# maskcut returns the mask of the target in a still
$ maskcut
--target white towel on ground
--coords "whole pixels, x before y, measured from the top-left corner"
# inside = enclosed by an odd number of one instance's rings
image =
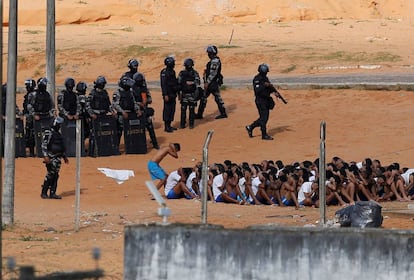
[[[118,184],[122,184],[123,183],[131,177],[134,177],[134,172],[131,170],[115,170],[107,168],[98,168],[98,170],[105,174],[108,177],[115,179]]]

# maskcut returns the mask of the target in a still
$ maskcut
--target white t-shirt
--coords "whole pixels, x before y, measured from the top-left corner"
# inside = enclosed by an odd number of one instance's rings
[[[214,199],[215,201],[220,194],[221,196],[222,191],[218,188],[221,187],[222,187],[224,182],[223,175],[224,174],[217,174],[213,179],[212,188]]]
[[[262,183],[259,178],[259,176],[258,176],[254,178],[253,177],[252,184],[252,190],[254,194],[255,197],[259,189],[259,185]]]
[[[298,203],[300,203],[306,199],[304,198],[306,198],[304,193],[311,193],[312,191],[312,182],[304,182],[301,186],[298,192]]]
[[[165,195],[167,196],[170,191],[171,190],[177,185],[181,178],[181,176],[179,175],[177,170],[172,172],[168,175],[167,180],[165,186]]]
[[[186,183],[187,188],[193,193],[195,194],[195,192],[192,187],[193,183],[192,182],[195,177],[196,179],[196,173],[194,170],[188,177]]]
[[[410,174],[414,173],[414,169],[408,169],[407,171],[400,175],[403,177],[405,184],[406,185],[408,186],[409,184],[409,178]]]

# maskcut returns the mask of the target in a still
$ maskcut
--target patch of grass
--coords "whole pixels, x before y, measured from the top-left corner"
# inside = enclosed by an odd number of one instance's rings
[[[289,73],[295,70],[297,67],[296,65],[292,65],[287,68],[282,70],[281,73]]]
[[[224,49],[238,48],[242,48],[240,46],[232,45],[219,45],[218,47],[219,49],[226,48]]]
[[[125,26],[127,27],[122,27],[121,30],[127,32],[133,32],[134,30],[134,28],[130,26]]]
[[[24,30],[23,33],[36,35],[37,34],[43,33],[43,31],[39,30]]]
[[[336,26],[337,25],[342,24],[342,22],[338,21],[331,21],[329,24]]]
[[[63,71],[63,68],[64,64],[57,64],[55,67],[55,73],[57,73],[61,71],[62,69]]]
[[[21,241],[27,242],[28,241],[44,241],[49,242],[54,240],[50,238],[42,238],[29,235],[27,236],[22,236],[18,239]]]
[[[22,56],[18,56],[17,58],[17,62],[20,63],[25,63],[26,62],[26,58]]]
[[[79,2],[78,0],[78,4],[89,4],[85,1],[80,0]]]
[[[158,49],[155,47],[146,47],[139,45],[131,45],[123,49],[121,49],[119,53],[128,56],[142,56],[142,55],[150,53]]]
[[[333,61],[348,62],[371,63],[388,62],[392,62],[401,61],[401,56],[397,55],[387,52],[365,53],[367,52],[353,52],[338,51],[334,52],[330,52],[325,54],[319,54],[312,52],[302,58],[309,60]]]

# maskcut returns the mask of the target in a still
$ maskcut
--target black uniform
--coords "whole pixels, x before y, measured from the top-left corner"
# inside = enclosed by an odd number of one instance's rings
[[[176,101],[178,90],[178,83],[175,70],[174,70],[173,66],[168,66],[161,71],[160,75],[162,94],[164,102],[163,115],[163,119],[165,126],[165,132],[172,132],[177,129],[173,127],[172,128],[171,124],[174,119],[175,112],[176,106]]]
[[[63,118],[58,118],[54,120],[53,124],[49,130],[45,130],[42,142],[42,152],[44,159],[44,161],[47,171],[42,188],[41,194],[41,198],[61,199],[61,197],[56,194],[57,186],[61,164],[61,159],[64,158],[65,162],[67,162],[67,158],[65,154],[65,147],[64,140],[60,131],[60,126],[63,122]],[[50,195],[47,194],[50,189]]]
[[[34,116],[38,115],[40,118],[45,117],[50,117],[54,115],[55,110],[54,106],[53,101],[50,95],[46,90],[47,89],[40,88],[42,89],[36,89],[36,90],[32,100],[30,110],[31,110],[31,114]]]
[[[253,81],[253,85],[255,96],[255,103],[259,114],[259,118],[250,125],[246,127],[250,137],[252,137],[252,133],[255,127],[260,127],[262,136],[262,139],[267,140],[272,140],[273,138],[267,134],[266,126],[269,118],[269,111],[273,109],[275,105],[273,98],[271,97],[271,93],[274,92],[274,88],[272,87],[270,82],[266,74],[267,73],[259,73],[254,77]]]
[[[90,132],[90,122],[91,124],[90,116],[87,110],[87,103],[86,88],[86,84],[82,82],[79,82],[76,88],[79,104],[80,109],[79,112],[79,116],[82,120],[83,131],[84,133],[84,138],[89,138]]]
[[[199,90],[200,82],[200,78],[198,72],[192,68],[181,70],[178,76],[178,81],[180,88],[181,117],[180,120],[180,128],[186,128],[186,119],[187,107],[189,111],[189,127],[192,128],[194,127],[195,112],[195,108],[197,105],[197,93]]]

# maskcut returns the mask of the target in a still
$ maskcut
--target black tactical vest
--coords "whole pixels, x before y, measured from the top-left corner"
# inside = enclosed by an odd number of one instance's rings
[[[48,92],[38,91],[35,95],[35,100],[34,105],[33,107],[35,112],[46,113],[48,113],[52,108],[52,103],[51,98]]]
[[[129,91],[121,90],[119,91],[120,97],[120,102],[119,100],[120,107],[124,110],[130,111],[134,111],[134,99],[132,93]]]
[[[63,93],[63,103],[62,105],[65,110],[69,112],[70,115],[75,115],[77,112],[77,98],[75,93],[73,92],[69,92],[66,90],[64,90]]]
[[[184,70],[182,71],[181,72],[181,89],[183,93],[194,93],[196,89],[195,78],[195,73],[193,70],[187,71],[188,70]],[[187,82],[189,81],[194,82],[190,85],[188,85]]]
[[[65,152],[64,140],[62,136],[59,132],[57,132],[52,129],[52,135],[50,140],[48,144],[48,151],[52,153],[53,154],[61,154]]]
[[[96,90],[92,90],[91,95],[92,95],[92,99],[91,100],[90,105],[93,110],[105,111],[109,111],[110,103],[108,94],[106,91],[98,92]]]

